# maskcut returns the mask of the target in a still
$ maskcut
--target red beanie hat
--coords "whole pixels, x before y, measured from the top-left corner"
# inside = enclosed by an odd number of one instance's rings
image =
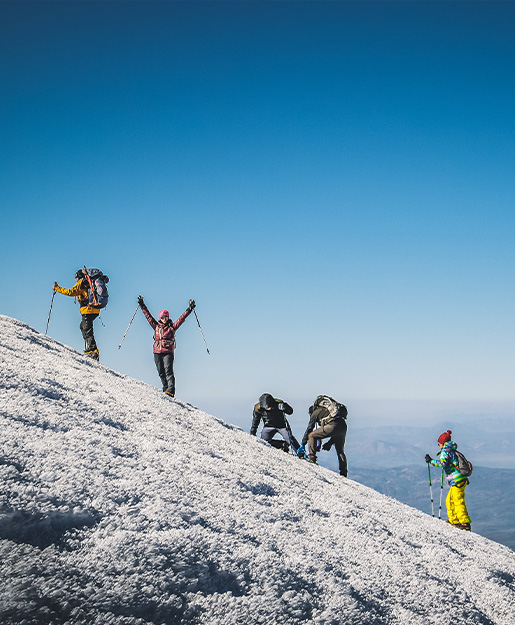
[[[444,444],[449,441],[451,440],[451,434],[452,434],[451,430],[447,430],[446,432],[441,434],[438,439],[438,443],[440,444]]]

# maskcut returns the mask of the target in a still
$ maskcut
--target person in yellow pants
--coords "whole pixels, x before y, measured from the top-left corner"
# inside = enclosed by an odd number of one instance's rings
[[[465,490],[466,486],[469,482],[467,477],[461,474],[458,468],[459,465],[456,453],[457,445],[451,438],[452,432],[449,430],[440,435],[438,442],[440,449],[438,453],[439,459],[434,459],[428,454],[426,454],[425,461],[433,466],[443,468],[447,478],[450,488],[446,500],[447,514],[449,523],[461,529],[471,531],[471,520],[466,507],[465,498]]]
[[[450,487],[446,500],[446,504],[449,524],[461,526],[464,529],[470,529],[471,520],[470,519],[465,502],[465,489],[468,479],[460,485],[455,485]]]

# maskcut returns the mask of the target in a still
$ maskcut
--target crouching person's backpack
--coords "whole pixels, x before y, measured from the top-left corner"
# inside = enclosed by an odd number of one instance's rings
[[[329,415],[323,418],[320,422],[321,426],[323,426],[337,419],[346,419],[348,414],[346,406],[328,396],[323,395],[319,395],[314,402],[314,409],[321,407],[325,408],[329,411]]]

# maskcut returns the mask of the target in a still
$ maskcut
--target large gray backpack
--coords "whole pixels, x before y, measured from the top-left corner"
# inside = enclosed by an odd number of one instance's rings
[[[107,307],[109,295],[108,293],[107,284],[109,280],[108,276],[104,275],[102,271],[96,268],[87,269],[85,266],[83,272],[87,281],[88,301],[89,305],[100,309]]]
[[[319,395],[314,402],[314,409],[321,407],[326,408],[330,414],[321,420],[321,425],[327,424],[336,419],[340,418],[345,419],[348,414],[347,407],[329,396],[323,395]]]
[[[470,476],[473,470],[472,464],[464,455],[464,454],[456,450],[455,453],[457,457],[458,463],[458,470],[462,475],[466,477]]]

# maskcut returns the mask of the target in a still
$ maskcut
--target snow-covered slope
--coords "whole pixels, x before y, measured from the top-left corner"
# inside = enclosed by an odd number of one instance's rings
[[[8,317],[0,317],[1,377],[0,623],[50,623],[125,624],[298,624],[513,625],[515,621],[515,553],[478,535],[458,530],[361,485],[269,447],[239,429],[178,400],[171,400],[158,390],[85,359],[81,354]]]

